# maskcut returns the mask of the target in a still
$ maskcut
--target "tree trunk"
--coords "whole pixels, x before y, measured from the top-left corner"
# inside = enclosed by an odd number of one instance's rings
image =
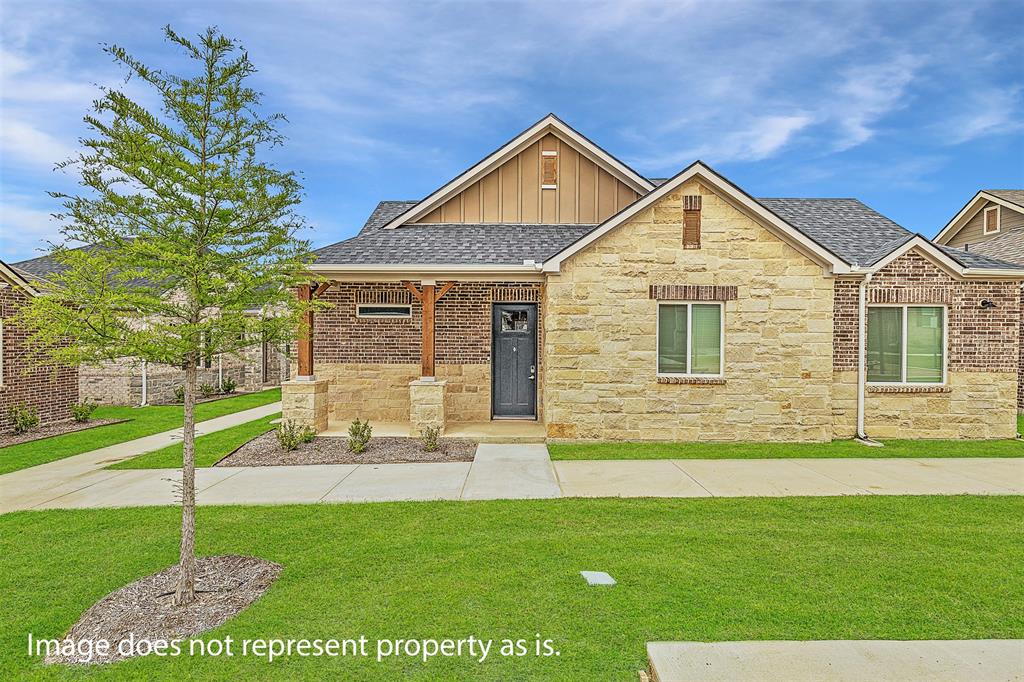
[[[181,606],[191,603],[195,598],[195,578],[196,568],[195,545],[195,461],[194,457],[195,439],[195,429],[194,410],[195,406],[197,377],[196,358],[190,358],[185,368],[182,486],[182,518],[178,584],[174,598],[174,606]]]

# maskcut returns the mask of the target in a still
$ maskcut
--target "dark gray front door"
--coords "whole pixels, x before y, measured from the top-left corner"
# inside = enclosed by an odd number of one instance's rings
[[[494,304],[492,318],[492,414],[496,417],[536,418],[537,340],[537,304]]]

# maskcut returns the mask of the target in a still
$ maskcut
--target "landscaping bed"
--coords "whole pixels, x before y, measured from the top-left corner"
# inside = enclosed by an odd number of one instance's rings
[[[62,639],[99,641],[104,640],[110,643],[109,655],[102,658],[77,651],[52,654],[45,659],[45,663],[104,663],[133,657],[131,644],[120,645],[123,640],[171,640],[189,637],[222,625],[261,597],[280,574],[282,568],[279,564],[252,557],[226,555],[198,558],[196,568],[196,596],[193,602],[183,607],[174,607],[173,599],[178,573],[177,565],[135,581],[111,593],[89,608]]]
[[[11,446],[60,435],[84,430],[106,425],[122,423],[130,420],[127,419],[92,419],[86,422],[78,422],[71,420],[45,425],[20,434],[9,432],[0,433],[0,448]]]
[[[319,436],[309,443],[300,444],[296,450],[286,452],[279,444],[276,432],[270,431],[251,440],[215,464],[220,467],[328,464],[371,464],[425,462],[468,462],[473,460],[477,443],[468,439],[440,438],[437,451],[427,453],[419,439],[398,437],[373,437],[362,453],[351,452],[345,438]]]

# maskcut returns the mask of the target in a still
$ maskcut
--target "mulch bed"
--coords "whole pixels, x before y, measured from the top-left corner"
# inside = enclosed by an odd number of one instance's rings
[[[440,438],[438,451],[426,452],[418,439],[398,437],[373,437],[364,451],[358,454],[349,451],[346,438],[336,437],[318,437],[311,443],[301,444],[295,451],[285,452],[279,445],[275,431],[270,431],[248,442],[218,462],[215,466],[227,467],[326,464],[370,464],[424,462],[468,462],[473,460],[477,444],[471,440],[451,438]]]
[[[15,435],[10,432],[0,433],[0,448],[51,437],[68,433],[80,431],[106,425],[131,421],[127,419],[91,419],[87,422],[82,423],[71,420],[45,425],[25,433]]]
[[[45,662],[68,664],[111,662],[143,654],[126,643],[120,652],[118,644],[132,636],[137,644],[141,640],[174,640],[188,638],[221,625],[260,598],[280,574],[283,566],[263,559],[233,555],[197,558],[196,598],[191,604],[175,608],[173,601],[178,569],[177,565],[134,582],[109,594],[87,610],[65,637],[75,642],[85,639],[95,642],[105,639],[110,645],[108,655],[100,660],[95,657],[90,661],[80,654],[46,656]],[[188,654],[188,645],[183,643],[183,656]]]

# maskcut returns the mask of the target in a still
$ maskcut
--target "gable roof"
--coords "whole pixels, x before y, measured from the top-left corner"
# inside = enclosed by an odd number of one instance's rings
[[[1024,214],[1024,190],[1018,189],[984,189],[978,191],[935,237],[934,242],[944,244],[951,240],[967,222],[977,214],[986,203],[992,202],[1018,212]]]
[[[544,262],[544,271],[557,272],[562,262],[664,197],[691,179],[699,178],[714,189],[718,195],[730,201],[734,206],[772,231],[809,257],[836,273],[851,272],[851,263],[845,260],[837,253],[795,227],[731,182],[698,160],[653,190],[613,216],[583,237]]]
[[[537,122],[474,165],[384,225],[384,229],[393,229],[423,217],[452,197],[483,177],[530,145],[549,133],[554,134],[596,162],[611,174],[641,195],[654,189],[654,184],[551,113]]]
[[[0,281],[20,288],[26,292],[29,296],[39,296],[38,290],[32,286],[24,276],[5,262],[0,261]]]

